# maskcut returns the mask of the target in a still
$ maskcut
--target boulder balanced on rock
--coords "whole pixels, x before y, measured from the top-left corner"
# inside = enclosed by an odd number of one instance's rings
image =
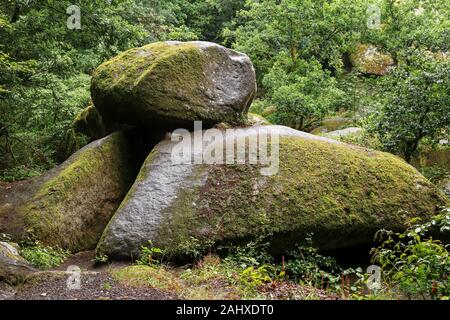
[[[160,42],[129,50],[101,65],[95,72],[93,76],[91,90],[94,104],[104,119],[135,125],[167,129],[192,126],[194,120],[202,120],[206,126],[222,122],[236,123],[244,119],[256,92],[256,77],[251,61],[247,56],[213,43],[205,42]]]
[[[399,158],[392,155],[346,144],[327,138],[315,136],[286,127],[269,125],[241,128],[222,140],[213,138],[200,141],[203,149],[182,155],[188,159],[195,159],[206,150],[227,154],[230,143],[234,151],[235,139],[248,140],[256,136],[273,135],[280,137],[269,151],[279,150],[279,156],[270,159],[276,163],[245,163],[175,162],[173,157],[179,150],[179,142],[164,138],[166,132],[178,128],[190,128],[199,120],[205,128],[221,122],[236,124],[247,120],[247,112],[256,91],[255,72],[247,56],[215,44],[204,42],[162,42],[130,50],[103,64],[96,71],[92,80],[92,96],[94,104],[78,117],[73,130],[84,133],[95,139],[116,130],[123,130],[91,143],[70,157],[67,161],[44,176],[14,185],[0,194],[0,232],[12,235],[14,240],[30,234],[46,244],[62,246],[76,252],[97,247],[97,253],[113,258],[130,258],[139,256],[142,246],[150,241],[173,256],[184,256],[188,248],[200,249],[226,242],[241,242],[263,235],[269,236],[273,253],[283,253],[313,232],[315,244],[326,250],[372,243],[374,233],[382,228],[400,230],[410,217],[431,217],[446,200],[441,192],[415,169]],[[184,129],[183,138],[194,137],[203,131],[190,132]],[[277,169],[274,174],[262,174],[273,164]],[[262,119],[252,119],[253,123],[268,124]],[[221,135],[228,130],[216,129],[215,134]],[[249,149],[246,160],[253,154]]]

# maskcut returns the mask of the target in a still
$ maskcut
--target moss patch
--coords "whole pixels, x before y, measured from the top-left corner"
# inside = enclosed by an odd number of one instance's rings
[[[181,190],[176,201],[168,212],[166,220],[162,225],[155,245],[163,247],[174,254],[183,254],[187,247],[200,243],[207,246],[223,241],[234,240],[257,236],[263,234],[273,234],[274,251],[279,244],[285,250],[288,245],[304,239],[308,232],[314,232],[316,243],[323,248],[333,248],[370,243],[375,232],[381,228],[400,230],[410,217],[430,217],[435,213],[438,205],[446,201],[441,193],[412,167],[399,158],[392,155],[343,144],[332,145],[326,142],[285,137],[280,139],[280,173],[271,177],[260,176],[259,166],[245,165],[197,166],[197,175],[208,174],[207,182],[202,187]]]
[[[103,64],[94,72],[92,84],[92,96],[96,107],[104,118],[137,125],[150,124],[157,126],[164,122],[166,127],[185,125],[195,120],[202,119],[209,125],[223,121],[233,123],[242,121],[242,114],[228,108],[218,108],[209,103],[216,86],[208,75],[211,71],[208,67],[211,61],[220,61],[219,53],[214,50],[202,51],[197,44],[189,43],[179,43],[157,42],[127,51]]]

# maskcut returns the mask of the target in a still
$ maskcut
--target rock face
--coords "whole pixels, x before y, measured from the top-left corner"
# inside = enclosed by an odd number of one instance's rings
[[[97,248],[97,253],[105,254],[111,258],[128,258],[139,255],[140,246],[151,240],[153,245],[166,249],[169,254],[182,255],[189,248],[243,240],[264,234],[272,234],[271,240],[274,253],[283,252],[296,243],[303,240],[308,232],[314,232],[316,245],[329,249],[371,243],[375,232],[381,228],[401,229],[409,217],[431,216],[444,201],[443,195],[415,169],[402,160],[390,154],[365,149],[341,143],[334,140],[315,136],[281,126],[259,126],[242,129],[234,135],[227,136],[224,144],[217,140],[205,144],[203,150],[222,150],[224,146],[240,138],[248,138],[262,133],[279,134],[279,172],[273,175],[262,175],[261,169],[269,166],[258,164],[194,164],[190,163],[174,164],[171,157],[179,152],[179,142],[163,141],[156,146],[146,160],[137,179],[104,232]],[[196,158],[201,152],[197,150],[188,155],[187,159]],[[184,137],[192,137],[187,132]]]
[[[9,284],[16,284],[21,282],[25,280],[28,276],[37,271],[22,258],[19,254],[17,246],[14,244],[6,242],[0,242],[0,281],[3,281]]]
[[[351,56],[351,61],[354,67],[360,72],[364,74],[382,76],[388,73],[395,63],[393,59],[390,55],[382,53],[375,47],[365,44],[361,44],[356,47],[356,49]]]
[[[91,104],[77,115],[70,128],[66,133],[65,142],[62,148],[62,153],[67,158],[88,143],[105,137],[116,131],[120,131],[129,129],[127,125],[122,125],[109,121],[104,120],[96,108]]]
[[[213,43],[205,42],[160,42],[129,50],[101,65],[95,72],[93,76],[91,90],[94,104],[104,119],[110,119],[118,122],[166,129],[191,126],[194,120],[202,120],[206,126],[221,122],[239,123],[245,116],[256,92],[256,77],[251,61],[247,56]]]
[[[75,133],[81,133],[85,135],[91,139],[91,142],[105,137],[116,131],[121,131],[127,128],[123,126],[109,121],[105,121],[97,110],[94,105],[90,105],[79,113],[73,123],[72,126]]]
[[[27,235],[35,237],[46,244],[61,246],[75,252],[94,248],[108,222],[132,184],[151,146],[139,144],[134,132],[122,133],[118,132],[88,145],[74,154],[65,162],[42,177],[14,185],[11,189],[1,193],[0,200],[0,232],[10,234],[15,238],[19,239]]]

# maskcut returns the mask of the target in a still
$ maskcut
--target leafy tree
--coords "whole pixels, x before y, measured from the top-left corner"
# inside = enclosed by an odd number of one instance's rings
[[[393,0],[382,0],[373,2],[380,10],[380,26],[368,29],[362,35],[362,41],[373,44],[383,51],[390,53],[396,62],[407,62],[408,58],[407,53],[413,48],[421,48],[433,51],[445,51],[449,50],[450,38],[450,21],[448,18],[450,15],[450,3],[446,1],[422,0],[405,0],[401,1]]]
[[[336,0],[332,1],[324,0],[247,0],[244,10],[240,11],[234,25],[227,28],[224,32],[229,41],[234,42],[233,46],[238,50],[249,54],[255,64],[260,80],[268,71],[281,51],[288,53],[293,63],[298,59],[309,59],[313,58],[320,62],[323,68],[333,73],[342,66],[342,54],[348,50],[358,38],[358,33],[365,25],[365,7],[361,1]]]
[[[270,116],[270,120],[302,130],[310,130],[319,123],[326,114],[335,109],[342,100],[343,92],[337,88],[336,77],[343,68],[342,55],[349,50],[359,37],[359,31],[365,27],[365,8],[362,1],[337,0],[333,1],[321,0],[317,1],[291,0],[248,0],[245,4],[245,9],[240,11],[233,24],[224,30],[224,34],[237,50],[245,52],[251,57],[255,65],[261,94],[276,106],[276,112]]]
[[[222,31],[231,21],[239,10],[243,8],[244,1],[240,0],[171,0],[165,2],[170,4],[172,8],[175,8],[178,23],[180,23],[197,35],[198,40],[210,41],[219,43],[223,41]]]
[[[339,105],[339,101],[344,93],[336,87],[336,79],[331,76],[329,71],[324,71],[317,60],[313,60],[307,61],[302,59],[298,59],[294,62],[285,54],[281,54],[269,72],[264,78],[263,82],[267,90],[272,102],[276,105],[277,109],[275,113],[270,117],[270,120],[290,126],[299,130],[308,130],[314,128],[326,114]]]
[[[450,64],[448,60],[444,61],[437,59],[430,53],[416,51],[414,55],[410,55],[410,64],[398,67],[385,81],[384,85],[386,101],[376,120],[374,131],[378,133],[386,150],[400,154],[409,162],[419,146],[420,141],[424,138],[434,139],[444,130],[450,130]]]
[[[0,170],[20,168],[18,178],[24,177],[22,173],[28,171],[33,172],[46,170],[67,157],[65,146],[65,134],[76,114],[89,103],[90,74],[99,64],[124,50],[156,40],[176,39],[185,40],[196,39],[197,35],[174,19],[174,13],[170,3],[153,0],[125,0],[103,1],[82,0],[75,2],[81,8],[81,30],[72,30],[67,27],[67,8],[74,3],[67,0],[7,0],[0,4],[0,146],[2,150],[0,157]]]

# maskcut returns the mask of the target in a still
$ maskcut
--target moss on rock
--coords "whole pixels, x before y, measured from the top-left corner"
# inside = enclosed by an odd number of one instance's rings
[[[201,243],[219,242],[258,236],[262,234],[274,234],[272,241],[275,251],[303,240],[307,233],[314,232],[316,244],[325,249],[332,249],[369,243],[378,229],[385,228],[398,230],[412,217],[431,217],[445,200],[435,187],[404,161],[390,154],[341,145],[331,145],[325,142],[286,137],[280,141],[280,173],[272,177],[261,177],[258,166],[245,165],[223,166],[205,166],[197,169],[208,171],[208,178],[205,185],[195,190],[181,190],[161,228],[155,243],[174,250],[174,254],[183,254],[179,250],[194,237]]]
[[[239,241],[264,235],[272,235],[270,239],[274,252],[280,253],[296,243],[305,239],[307,234],[313,232],[315,243],[325,250],[366,244],[370,244],[376,231],[382,228],[400,230],[411,217],[431,217],[446,201],[442,193],[415,169],[399,158],[387,153],[378,152],[290,130],[280,137],[280,166],[278,174],[263,177],[260,172],[261,165],[186,165],[184,170],[174,173],[168,157],[168,142],[164,142],[156,147],[147,161],[140,182],[136,184],[106,230],[98,249],[112,257],[117,256],[124,257],[136,254],[142,244],[150,240],[157,246],[176,256],[187,254],[187,250],[200,244],[204,247],[230,241]],[[158,192],[164,188],[157,177],[162,175],[171,186],[170,193],[175,193],[162,201],[146,191]],[[272,130],[275,126],[258,127]]]
[[[63,164],[50,172],[37,183],[36,190],[22,206],[17,210],[27,233],[49,245],[57,245],[68,249],[74,252],[94,248],[104,228],[119,205],[132,184],[142,162],[142,157],[136,154],[135,145],[131,141],[137,139],[132,132],[125,133],[118,132],[103,139],[94,142],[83,148],[73,155]]]
[[[65,141],[62,147],[62,152],[65,156],[64,159],[66,159],[75,152],[89,143],[107,136],[114,132],[130,129],[130,127],[128,126],[104,119],[95,107],[91,102],[89,106],[78,113],[66,134]]]
[[[351,61],[358,71],[364,74],[382,76],[386,74],[391,68],[394,64],[393,58],[388,54],[383,53],[379,51],[376,47],[370,45],[364,44],[360,44],[356,46],[354,52],[350,56]]]
[[[247,111],[256,90],[254,70],[248,57],[217,45],[204,42],[157,42],[127,51],[100,66],[94,73],[92,83],[92,95],[95,105],[104,118],[131,124],[156,126],[164,124],[165,128],[185,125],[195,120],[203,120],[207,123],[230,122],[238,122]],[[230,77],[235,77],[233,82]],[[226,81],[229,85],[225,86]]]
[[[72,125],[72,126],[76,133],[81,133],[89,137],[94,141],[95,140],[100,139],[112,133],[115,130],[111,130],[104,122],[101,116],[95,107],[91,104],[86,108],[81,111],[76,117]]]

